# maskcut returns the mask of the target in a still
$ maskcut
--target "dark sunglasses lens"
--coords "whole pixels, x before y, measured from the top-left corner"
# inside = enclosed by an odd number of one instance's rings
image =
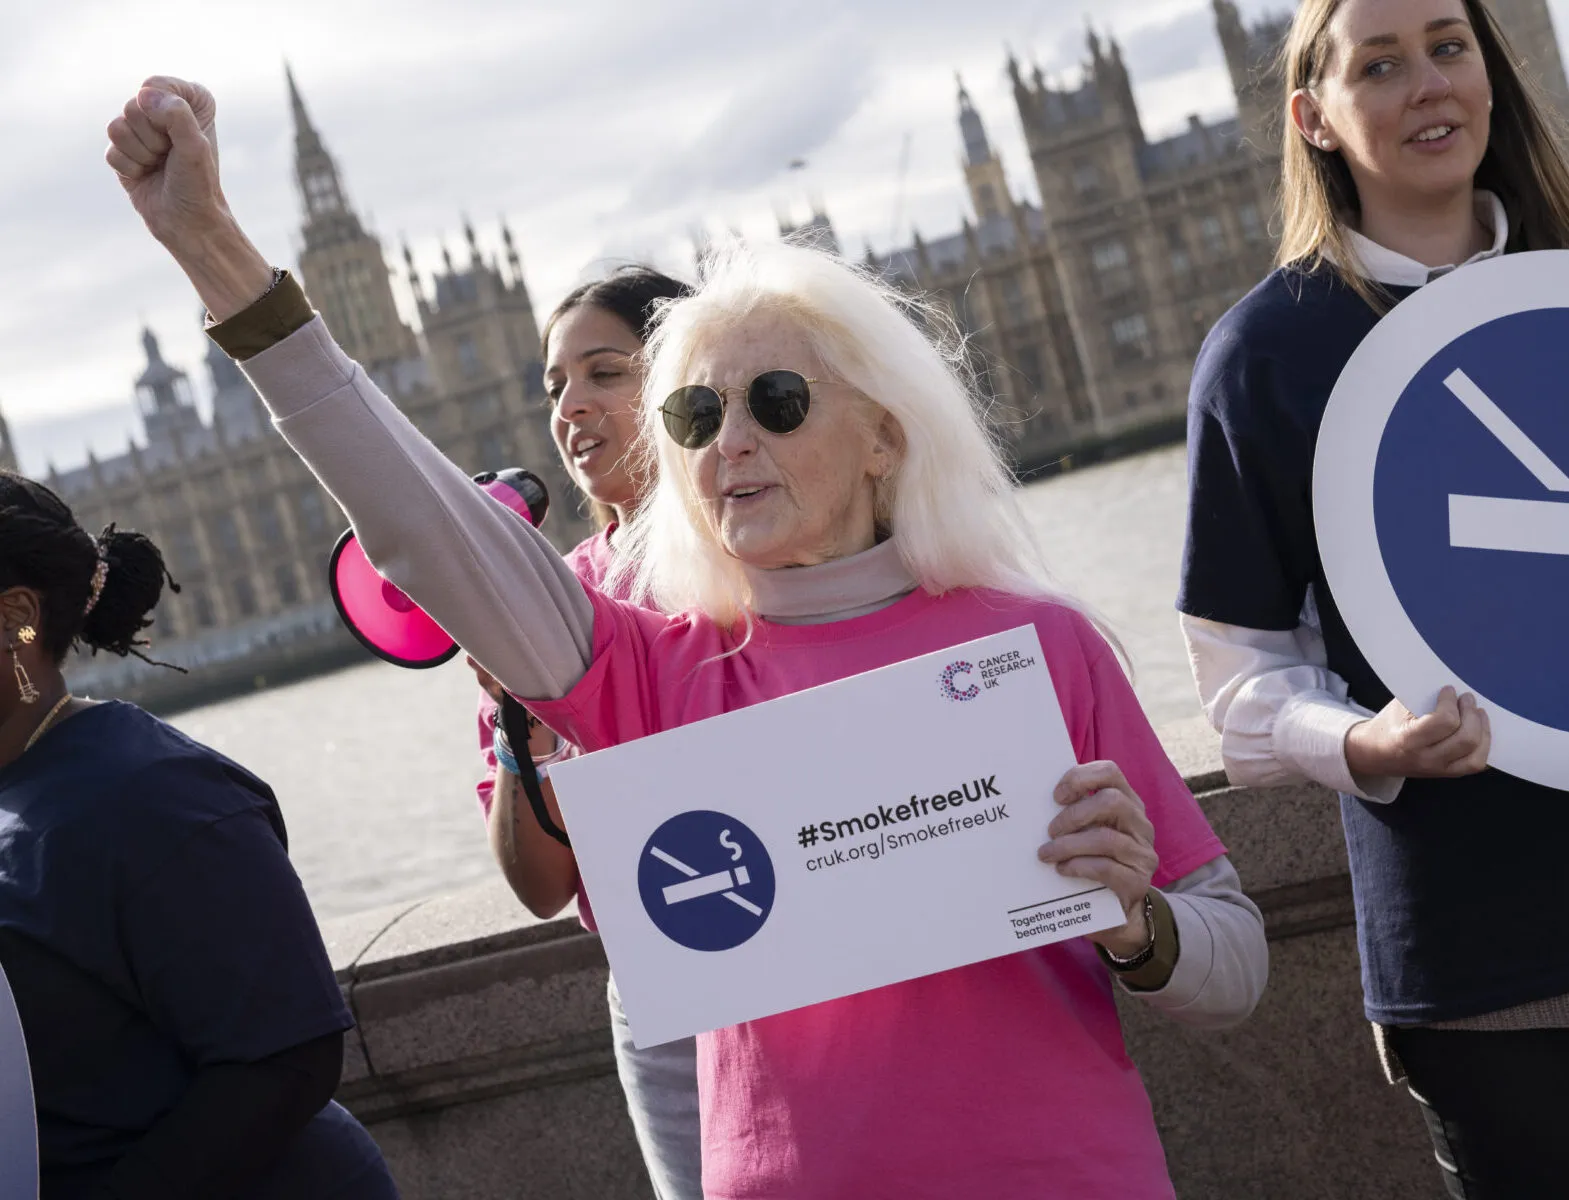
[[[799,428],[806,418],[810,400],[808,384],[804,377],[794,371],[774,370],[760,375],[751,382],[747,393],[749,410],[760,427],[772,434],[788,434]]]
[[[662,409],[662,413],[667,431],[676,442],[687,449],[695,449],[706,445],[718,434],[723,418],[723,407],[720,395],[713,389],[699,384],[678,389],[669,396]]]

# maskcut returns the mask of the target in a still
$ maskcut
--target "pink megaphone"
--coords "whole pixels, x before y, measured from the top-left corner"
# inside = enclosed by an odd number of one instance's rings
[[[376,656],[395,665],[417,669],[435,667],[448,661],[458,653],[459,647],[447,633],[396,586],[383,578],[369,562],[351,528],[338,539],[328,563],[329,589],[342,621],[356,639]],[[476,475],[473,480],[487,493],[537,527],[548,512],[549,496],[545,484],[531,472],[518,468]]]

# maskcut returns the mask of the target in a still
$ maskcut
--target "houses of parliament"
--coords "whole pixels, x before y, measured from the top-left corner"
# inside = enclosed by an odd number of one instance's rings
[[[964,180],[972,212],[957,231],[864,260],[887,279],[941,299],[967,336],[1002,434],[1022,472],[1044,464],[1076,446],[1180,425],[1194,355],[1212,323],[1270,269],[1281,83],[1272,66],[1290,17],[1245,22],[1233,0],[1212,0],[1214,22],[1236,97],[1236,116],[1212,123],[1195,117],[1174,137],[1147,139],[1119,44],[1090,32],[1080,82],[1063,88],[1011,59],[1007,65],[1040,203],[1019,196],[963,83],[957,97]],[[48,477],[90,529],[114,520],[154,536],[184,590],[161,603],[154,632],[162,653],[188,667],[253,656],[294,641],[340,637],[323,567],[344,520],[329,497],[269,427],[264,410],[241,372],[213,345],[206,356],[211,419],[199,414],[187,372],[165,361],[150,330],[135,398],[146,436],[123,454]],[[291,76],[287,81],[295,134],[295,173],[304,209],[299,275],[336,338],[443,452],[470,471],[524,464],[545,476],[555,497],[548,533],[568,545],[587,532],[550,441],[541,377],[538,325],[510,230],[501,226],[501,255],[485,256],[466,222],[462,263],[443,250],[443,269],[425,280],[404,246],[401,263],[417,306],[418,333],[398,315],[383,247],[349,204],[344,183]],[[1545,0],[1488,0],[1527,69],[1562,112],[1569,111],[1569,90]],[[103,692],[125,691],[142,664],[82,664]],[[799,233],[838,247],[832,226],[820,212]],[[15,466],[14,448],[0,416],[0,465]]]

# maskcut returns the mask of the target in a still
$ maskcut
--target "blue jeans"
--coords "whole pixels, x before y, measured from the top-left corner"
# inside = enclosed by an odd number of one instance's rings
[[[657,1200],[702,1200],[700,1134],[694,1039],[690,1038],[645,1049],[635,1048],[613,976],[608,988],[614,1050],[618,1071],[638,1143],[646,1164]]]

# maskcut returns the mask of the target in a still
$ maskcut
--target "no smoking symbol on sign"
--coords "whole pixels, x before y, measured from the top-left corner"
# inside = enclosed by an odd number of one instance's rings
[[[1424,288],[1395,308],[1364,341],[1340,378],[1324,419],[1315,463],[1314,506],[1321,552],[1333,595],[1359,647],[1389,688],[1412,710],[1426,711],[1444,684],[1475,692],[1493,720],[1492,766],[1552,787],[1569,788],[1569,306],[1569,251],[1514,255],[1467,267]]]
[[[639,860],[638,881],[642,902],[651,920],[668,938],[692,950],[721,951],[739,946],[756,934],[767,920],[775,896],[775,875],[767,850],[753,832],[735,818],[710,810],[694,810],[666,820],[650,837]]]

